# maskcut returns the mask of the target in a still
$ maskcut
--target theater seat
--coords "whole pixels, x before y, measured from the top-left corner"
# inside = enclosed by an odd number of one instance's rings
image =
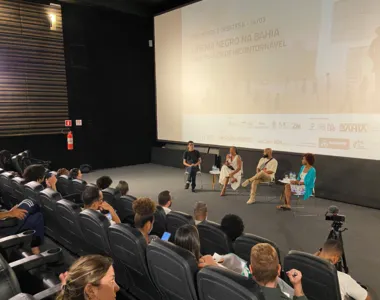
[[[12,269],[3,257],[4,256],[0,255],[0,291],[1,299],[8,299],[22,292],[17,278],[16,275]]]
[[[18,204],[19,203],[23,200],[25,199],[25,195],[24,185],[25,179],[24,179],[20,177],[15,177],[11,179],[11,184],[13,188],[13,195]]]
[[[73,191],[73,187],[71,179],[66,175],[62,175],[57,178],[56,188],[57,187],[58,192],[60,192],[62,196],[64,196],[69,195],[74,193]]]
[[[166,215],[166,225],[167,231],[172,234],[171,235],[170,240],[174,241],[176,230],[180,227],[187,224],[195,225],[194,218],[190,215],[182,212],[176,211],[171,211],[170,213]]]
[[[108,234],[107,230],[110,225],[110,222],[107,217],[98,211],[90,209],[84,209],[79,215],[79,221],[82,233],[89,248],[91,252],[90,254],[99,254],[104,255],[111,256],[111,251],[108,238]]]
[[[166,214],[164,210],[161,206],[157,206],[156,213],[155,211],[154,217],[154,221],[153,228],[151,233],[152,235],[156,235],[160,237],[162,237],[162,236],[166,230]]]
[[[308,299],[313,300],[325,299],[334,300],[342,300],[341,297],[337,272],[335,266],[329,262],[313,255],[298,251],[290,251],[284,260],[284,268],[286,272],[294,268],[302,272],[302,284],[303,290]]]
[[[119,200],[115,204],[114,209],[116,210],[119,217],[122,223],[127,223],[133,225],[134,225],[134,215],[135,215],[132,207],[133,203],[133,201],[137,199],[136,198],[132,196],[127,195],[125,196],[121,196]]]
[[[203,256],[208,254],[213,255],[215,252],[222,255],[234,252],[233,249],[232,244],[230,240],[224,232],[220,229],[220,225],[216,223],[207,221],[201,223],[197,226],[200,238],[201,248],[201,252]]]
[[[239,257],[248,262],[250,262],[250,255],[252,247],[260,243],[267,243],[271,245],[276,249],[280,263],[281,265],[281,259],[280,252],[278,247],[274,242],[269,240],[262,237],[251,234],[243,234],[235,240],[234,244],[234,248],[235,252]]]
[[[84,255],[89,252],[83,237],[79,221],[79,214],[81,211],[81,207],[77,204],[67,200],[63,199],[58,201],[56,205],[57,219],[61,226],[62,230],[64,242],[63,246],[68,249],[72,252],[80,256]]]
[[[147,244],[145,238],[138,229],[133,228],[127,224],[117,224],[110,226],[108,232],[113,257],[115,261],[115,266],[120,265],[117,271],[116,278],[123,278],[118,282],[139,300],[157,300],[162,299],[160,294],[154,284],[148,269],[146,257],[146,252]],[[119,268],[123,266],[124,269]]]
[[[44,188],[42,185],[37,182],[33,181],[24,185],[24,192],[25,198],[33,200],[35,202],[40,204],[40,199],[39,195],[40,193]]]
[[[11,161],[12,159],[12,165],[14,170],[21,175],[23,174],[22,163],[22,156],[20,155],[13,155]]]
[[[86,181],[79,179],[73,179],[72,181],[73,193],[76,194],[82,194],[82,193],[86,187],[87,183]]]
[[[13,173],[9,172],[4,172],[0,174],[0,191],[2,196],[2,200],[4,205],[6,209],[10,209],[14,206],[16,201],[13,196],[13,189],[12,185],[11,180],[14,176]]]
[[[249,279],[239,274],[224,268],[216,267],[207,267],[199,271],[197,275],[197,284],[199,300],[233,299],[246,300],[265,300],[260,288],[252,279]]]
[[[148,267],[154,283],[158,288],[163,296],[163,299],[170,300],[184,299],[185,300],[197,300],[198,298],[195,283],[195,276],[198,271],[198,264],[193,254],[186,250],[171,243],[156,239],[149,244],[147,248],[147,255]]]
[[[60,236],[61,228],[59,222],[57,222],[57,212],[56,205],[58,201],[62,199],[61,193],[57,192],[50,188],[46,188],[40,192],[40,202],[42,209],[44,218],[45,232],[47,235],[54,239],[60,240]]]
[[[113,188],[108,188],[103,190],[102,189],[103,197],[104,201],[105,201],[110,204],[114,209],[115,207],[115,205],[120,198],[120,191],[117,190]]]
[[[37,300],[36,298],[28,294],[27,294],[22,293],[18,294],[15,296],[9,299],[10,300]]]

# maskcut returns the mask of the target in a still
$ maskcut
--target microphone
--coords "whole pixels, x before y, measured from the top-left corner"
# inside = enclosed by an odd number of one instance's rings
[[[328,213],[333,214],[338,214],[339,212],[339,208],[337,206],[331,205],[333,206],[329,206],[328,211]]]

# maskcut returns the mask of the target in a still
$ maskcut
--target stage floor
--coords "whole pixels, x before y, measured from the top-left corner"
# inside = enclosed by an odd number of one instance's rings
[[[356,280],[370,287],[375,293],[371,299],[380,299],[376,296],[380,294],[379,276],[380,264],[380,210],[376,210],[338,202],[316,198],[301,203],[305,206],[299,213],[318,216],[294,216],[292,212],[277,211],[275,207],[279,202],[279,196],[281,192],[281,185],[271,188],[259,186],[256,204],[250,205],[245,205],[250,195],[247,189],[239,195],[230,190],[225,197],[219,197],[219,185],[214,192],[211,185],[212,177],[208,174],[202,174],[203,190],[200,190],[200,180],[198,176],[197,192],[192,194],[190,190],[184,190],[184,170],[151,164],[145,164],[97,171],[84,175],[83,179],[94,184],[97,178],[103,175],[109,175],[113,181],[112,187],[116,186],[119,180],[126,180],[130,188],[130,194],[139,197],[149,197],[157,202],[158,193],[164,190],[170,190],[173,196],[173,202],[172,209],[192,214],[194,204],[198,201],[205,201],[208,205],[209,214],[208,219],[219,223],[223,216],[228,213],[237,214],[243,218],[245,225],[245,232],[255,234],[269,239],[275,242],[279,247],[283,258],[289,250],[297,250],[314,253],[322,246],[329,233],[331,222],[325,221],[324,215],[329,205],[337,205],[340,209],[340,213],[346,215],[345,225],[349,230],[343,233],[344,246],[350,273]],[[264,195],[277,196],[275,200],[267,201]]]

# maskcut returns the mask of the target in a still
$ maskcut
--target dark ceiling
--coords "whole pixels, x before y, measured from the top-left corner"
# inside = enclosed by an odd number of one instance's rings
[[[63,2],[80,4],[84,5],[99,6],[127,13],[130,13],[145,16],[152,16],[186,5],[191,3],[201,1],[199,0],[56,0],[56,2]]]

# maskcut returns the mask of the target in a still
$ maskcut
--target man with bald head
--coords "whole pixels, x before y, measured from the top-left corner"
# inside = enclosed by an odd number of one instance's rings
[[[258,184],[264,182],[271,182],[275,180],[275,174],[277,170],[278,163],[276,159],[271,155],[273,154],[272,149],[266,148],[264,151],[263,156],[260,160],[257,166],[257,174],[243,182],[242,186],[245,187],[251,184],[251,191],[249,201],[248,199],[247,204],[251,204],[255,203],[256,199],[255,198]]]

